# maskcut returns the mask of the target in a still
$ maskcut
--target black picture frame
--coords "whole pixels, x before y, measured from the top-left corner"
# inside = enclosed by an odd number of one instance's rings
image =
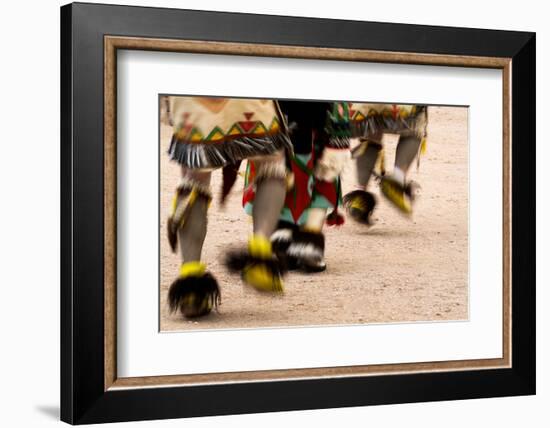
[[[535,38],[535,33],[259,15],[76,3],[61,7],[61,420],[76,424],[341,407],[535,394]],[[512,104],[512,308],[512,367],[504,369],[441,372],[355,377],[132,389],[104,391],[104,241],[104,148],[104,35],[318,47],[432,54],[512,58],[511,100]]]

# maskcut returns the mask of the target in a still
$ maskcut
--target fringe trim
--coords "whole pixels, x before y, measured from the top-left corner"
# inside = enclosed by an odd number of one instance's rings
[[[293,231],[293,230],[289,228],[290,229],[279,229],[274,232],[271,236],[271,241],[273,245],[289,243],[292,241]]]
[[[405,118],[399,117],[395,118],[391,116],[377,115],[368,116],[365,120],[361,121],[350,122],[353,137],[362,137],[367,138],[372,135],[380,133],[411,134],[421,138],[427,137],[427,107],[421,106],[416,114]]]
[[[284,275],[288,271],[284,261],[280,260],[275,257],[272,257],[268,259],[252,256],[248,251],[235,249],[227,252],[224,262],[225,265],[230,272],[237,273],[242,273],[245,268],[256,265],[262,265],[266,267],[266,269],[274,275]]]
[[[256,186],[263,181],[267,179],[276,179],[284,181],[286,180],[286,174],[287,170],[285,165],[282,161],[280,162],[265,162],[258,165],[255,177],[254,178],[254,182]]]
[[[327,146],[331,148],[342,149],[346,149],[350,147],[350,138],[346,137],[339,136],[331,136],[328,141]]]
[[[372,193],[362,190],[356,190],[344,195],[343,202],[344,206],[348,214],[357,222],[368,226],[372,225],[371,219],[371,215],[376,205],[376,199]]]
[[[212,199],[212,195],[209,186],[188,178],[182,178],[176,189],[172,204],[172,211],[167,221],[167,236],[171,249],[174,254],[177,250],[178,232],[184,225],[191,209],[195,203],[197,198],[204,198],[209,204]]]
[[[294,233],[299,228],[296,224],[280,220],[275,231],[271,236],[271,240],[273,251],[277,257],[288,270],[293,270],[297,268],[297,259],[288,256],[287,252],[288,248],[292,242]]]
[[[212,194],[210,186],[195,180],[191,179],[187,177],[182,177],[176,189],[178,193],[185,192],[190,192],[194,189],[197,193],[197,194],[209,200],[213,199],[212,198]]]
[[[323,253],[321,249],[317,247],[312,243],[292,243],[289,247],[287,251],[288,255],[292,257],[296,257],[298,259],[304,259],[312,261],[318,261],[323,259]]]
[[[212,168],[217,168],[232,164],[247,158],[274,154],[281,149],[285,149],[292,152],[292,144],[288,136],[282,132],[277,134],[261,137],[250,137],[244,136],[218,143],[192,142],[179,140],[173,135],[168,151],[170,158],[175,161],[186,167],[195,169]]]
[[[179,309],[184,316],[190,318],[207,315],[213,307],[216,309],[221,303],[221,295],[217,280],[209,273],[207,272],[200,276],[191,276],[184,278],[178,278],[171,284],[168,295],[168,303],[171,314]]]
[[[323,233],[318,233],[299,230],[294,233],[293,237],[293,241],[290,245],[287,251],[288,256],[293,257],[307,264],[315,264],[320,262],[324,259],[325,239]]]

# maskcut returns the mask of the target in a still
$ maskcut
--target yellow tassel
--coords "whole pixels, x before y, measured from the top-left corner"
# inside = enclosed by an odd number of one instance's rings
[[[186,278],[190,276],[194,276],[199,277],[205,274],[206,269],[206,265],[199,261],[190,261],[192,262],[182,263],[180,267],[180,278]]]
[[[361,199],[356,197],[351,201],[350,208],[352,208],[362,211],[366,210],[362,200]]]
[[[248,284],[260,291],[266,292],[281,293],[285,292],[283,282],[279,276],[274,276],[264,265],[253,265],[244,270],[243,275],[243,280]]]
[[[193,188],[189,196],[189,198],[188,202],[189,206],[192,206],[196,200],[198,195],[197,191]]]
[[[249,253],[253,256],[264,259],[269,259],[272,255],[272,248],[270,240],[265,237],[261,235],[254,234],[250,239],[248,245]]]
[[[421,142],[420,154],[424,156],[427,150],[427,139],[425,138],[423,138]]]
[[[178,195],[178,192],[176,192],[172,199],[171,208],[171,215],[174,215],[175,211],[176,211]]]
[[[198,194],[196,190],[192,189],[188,197],[187,205],[190,206],[196,201]],[[173,216],[175,212],[178,204],[179,195],[179,191],[176,191],[176,192],[172,200],[171,206],[172,212]]]

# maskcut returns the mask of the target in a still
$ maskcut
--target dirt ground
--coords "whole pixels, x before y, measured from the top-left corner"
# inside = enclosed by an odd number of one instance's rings
[[[370,188],[378,197],[378,205],[374,216],[378,222],[369,229],[348,219],[342,227],[325,229],[327,271],[315,274],[289,273],[285,279],[285,292],[283,296],[271,296],[257,293],[242,285],[239,277],[228,273],[222,264],[224,249],[240,244],[244,246],[251,231],[251,222],[242,209],[241,203],[243,180],[239,178],[224,209],[220,209],[217,196],[209,210],[209,227],[202,257],[218,280],[221,288],[222,302],[219,311],[197,321],[184,320],[180,314],[169,314],[166,298],[169,286],[178,271],[179,255],[171,253],[165,235],[166,219],[175,187],[179,179],[179,166],[168,159],[166,153],[172,128],[162,125],[161,130],[160,161],[161,174],[160,245],[160,331],[317,325],[456,320],[468,319],[468,113],[466,108],[429,107],[428,151],[421,159],[420,168],[412,167],[409,176],[421,185],[421,192],[415,206],[413,218],[404,218],[381,197],[377,184],[371,180]],[[343,192],[353,190],[355,182],[355,166],[350,162],[343,176]],[[391,170],[395,149],[395,137],[388,136],[386,147],[387,168]],[[221,186],[221,171],[213,173],[213,191],[216,196]]]

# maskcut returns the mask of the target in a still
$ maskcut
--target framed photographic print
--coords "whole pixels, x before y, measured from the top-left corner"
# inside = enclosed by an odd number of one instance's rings
[[[75,424],[535,394],[535,35],[531,33],[75,3],[61,8],[61,189],[62,193],[61,420]]]

